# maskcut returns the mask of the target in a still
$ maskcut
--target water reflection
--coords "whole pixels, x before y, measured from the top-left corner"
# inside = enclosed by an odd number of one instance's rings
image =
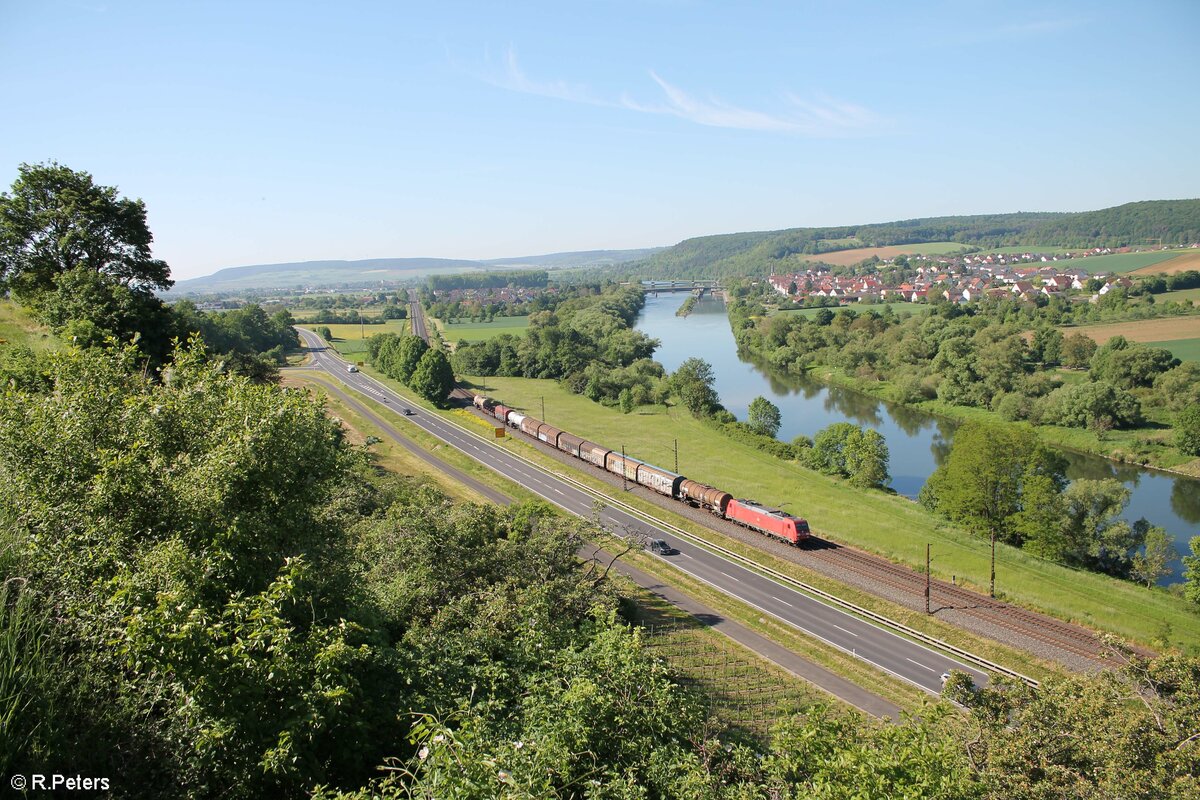
[[[826,426],[843,420],[877,429],[886,439],[891,456],[892,487],[900,494],[915,498],[927,478],[948,455],[956,426],[954,422],[838,387],[830,387],[808,377],[788,374],[738,353],[722,301],[704,298],[686,319],[674,314],[687,295],[664,294],[649,298],[637,327],[663,343],[654,356],[670,371],[688,357],[699,356],[713,365],[717,390],[723,404],[740,419],[745,419],[750,401],[759,394],[770,399],[780,408],[783,422],[778,438],[787,442],[799,435],[811,437]],[[1131,489],[1131,499],[1125,515],[1130,521],[1143,517],[1171,533],[1181,554],[1188,552],[1188,539],[1200,533],[1200,481],[1151,471],[1082,454],[1066,452],[1068,478],[1118,479]],[[1181,564],[1177,561],[1167,582],[1179,580]]]
[[[1175,514],[1185,521],[1194,525],[1200,525],[1200,491],[1196,490],[1195,481],[1177,478],[1174,482],[1170,497],[1171,507]],[[1200,529],[1195,533],[1200,536]]]

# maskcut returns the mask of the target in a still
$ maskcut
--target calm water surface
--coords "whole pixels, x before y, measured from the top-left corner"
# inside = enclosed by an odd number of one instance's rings
[[[771,372],[739,357],[722,301],[705,297],[685,319],[674,315],[688,295],[670,293],[649,297],[636,328],[662,342],[654,357],[671,372],[690,356],[700,357],[712,364],[721,403],[740,419],[746,419],[749,404],[757,395],[767,397],[781,409],[782,424],[778,437],[786,441],[802,434],[810,437],[831,423],[847,421],[875,429],[885,436],[890,452],[891,485],[897,492],[913,498],[948,452],[956,423],[882,401],[860,393],[793,376]],[[1116,478],[1133,492],[1125,516],[1132,521],[1143,517],[1168,531],[1174,538],[1180,554],[1189,554],[1188,541],[1200,533],[1200,481],[1120,464],[1094,456],[1067,452],[1068,478]],[[1173,574],[1162,580],[1166,583],[1180,580],[1181,562],[1175,561]]]

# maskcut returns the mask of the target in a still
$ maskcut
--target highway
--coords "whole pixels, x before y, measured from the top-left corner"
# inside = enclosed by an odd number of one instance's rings
[[[688,575],[775,618],[935,695],[941,692],[941,675],[952,670],[966,671],[982,686],[988,677],[979,670],[813,598],[674,535],[620,509],[605,505],[599,514],[601,523],[613,530],[640,534],[650,539],[663,539],[680,552],[668,556],[655,555]],[[490,442],[412,404],[394,391],[361,372],[348,372],[348,363],[313,332],[299,329],[304,343],[312,352],[311,368],[326,372],[356,392],[392,407],[400,416],[406,408],[414,413],[396,419],[419,427],[556,506],[584,518],[592,518],[595,496]]]

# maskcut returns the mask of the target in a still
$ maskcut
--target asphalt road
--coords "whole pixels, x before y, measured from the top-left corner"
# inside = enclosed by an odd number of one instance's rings
[[[599,520],[612,529],[642,534],[650,539],[663,539],[680,552],[660,557],[683,572],[761,611],[933,694],[941,693],[941,675],[955,669],[971,674],[980,686],[988,681],[984,672],[817,600],[677,537],[617,508],[603,507]],[[397,418],[417,426],[564,510],[588,519],[593,516],[594,497],[479,437],[415,406],[379,382],[360,372],[348,372],[348,363],[311,331],[299,330],[306,346],[313,350],[312,368],[331,374],[352,389],[401,413],[409,408],[414,414]]]
[[[413,333],[428,342],[428,334],[422,308],[418,296],[417,290],[413,289],[408,289],[409,305],[409,316],[412,321]]]

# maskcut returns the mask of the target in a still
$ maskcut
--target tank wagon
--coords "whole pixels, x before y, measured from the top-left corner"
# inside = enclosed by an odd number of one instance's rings
[[[744,499],[734,499],[730,493],[660,468],[552,426],[532,416],[521,414],[482,395],[474,395],[472,401],[474,407],[537,440],[658,493],[695,507],[707,510],[714,515],[796,546],[800,545],[812,535],[806,519]]]

